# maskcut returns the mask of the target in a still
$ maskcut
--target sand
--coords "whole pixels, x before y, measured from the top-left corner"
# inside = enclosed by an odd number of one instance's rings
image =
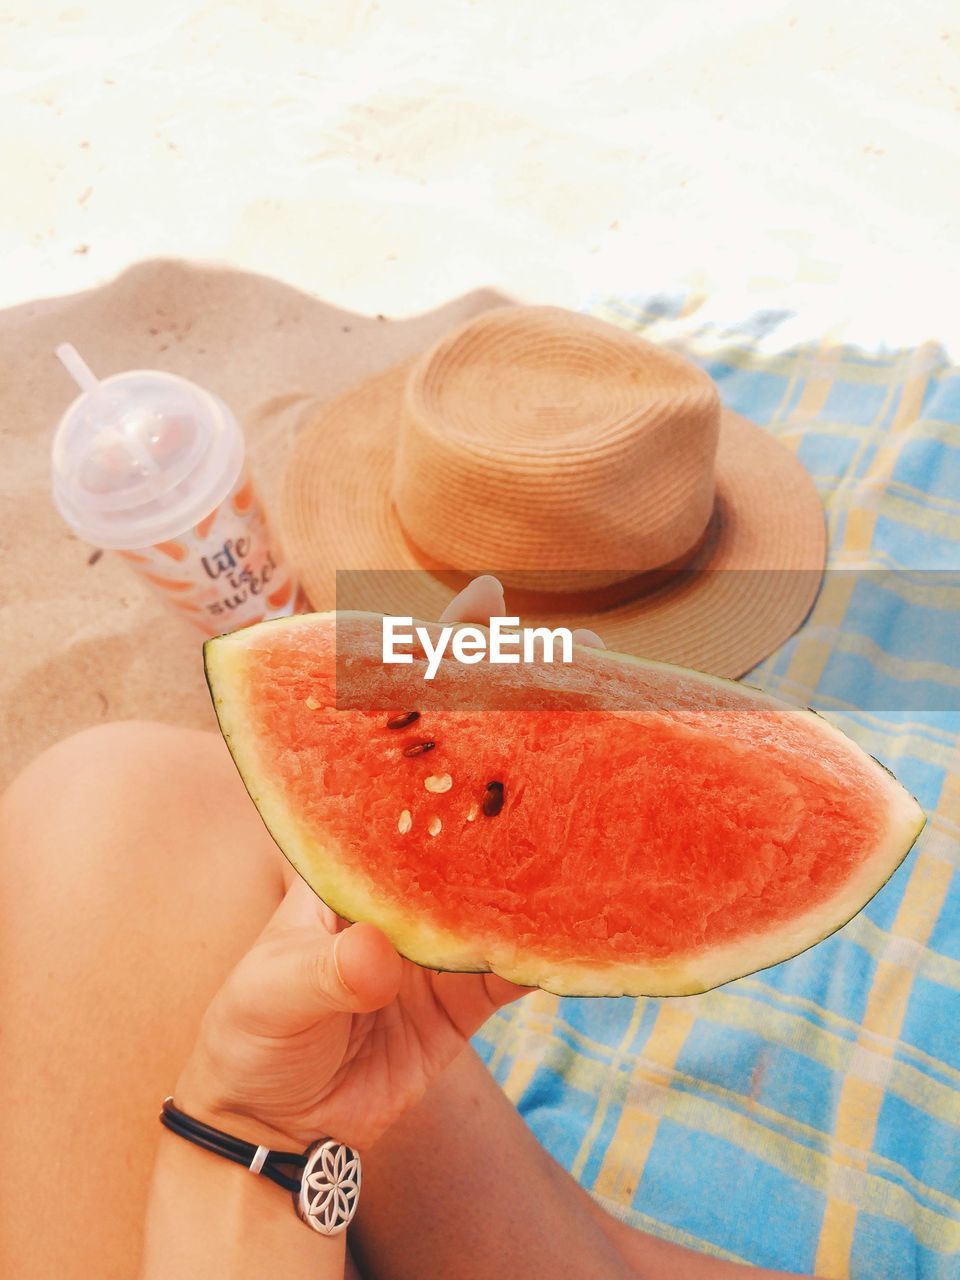
[[[223,392],[246,424],[255,466],[272,494],[303,411],[364,373],[414,349],[452,317],[405,321],[489,285],[516,297],[575,306],[597,294],[689,288],[707,293],[721,316],[769,305],[798,311],[807,330],[874,344],[936,339],[957,348],[960,245],[960,27],[952,0],[889,1],[747,0],[516,4],[514,0],[378,3],[245,0],[233,5],[176,0],[150,11],[115,0],[76,5],[38,0],[1,11],[0,148],[6,179],[0,213],[0,388],[0,536],[3,553],[0,779],[65,732],[122,715],[209,724],[194,634],[165,616],[123,565],[72,540],[48,502],[48,454],[53,427],[72,390],[50,353],[55,341],[73,340],[103,374],[136,364],[177,370]],[[215,270],[138,265],[158,257],[213,262]],[[453,305],[458,316],[491,301],[475,295]]]
[[[0,668],[0,704],[6,709],[0,751],[0,777],[9,777],[15,768],[69,732],[117,718],[151,718],[200,727],[215,727],[202,670],[202,635],[172,614],[116,554],[97,554],[64,526],[49,497],[49,427],[72,392],[67,374],[49,359],[58,334],[84,332],[91,364],[104,374],[139,365],[175,371],[210,388],[234,408],[246,432],[251,466],[269,511],[278,511],[277,488],[300,422],[319,405],[364,377],[418,352],[449,328],[505,298],[480,290],[423,317],[404,321],[360,317],[329,306],[268,278],[228,270],[159,262],[131,268],[112,284],[71,298],[24,305],[0,314],[0,409],[11,454],[18,461],[19,475],[9,478],[0,531],[4,547],[3,664]]]

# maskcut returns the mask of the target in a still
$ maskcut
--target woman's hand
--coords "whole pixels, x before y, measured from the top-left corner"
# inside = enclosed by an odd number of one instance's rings
[[[260,938],[225,982],[206,1013],[194,1051],[178,1083],[174,1099],[183,1110],[249,1140],[300,1149],[321,1135],[361,1148],[371,1145],[457,1055],[466,1041],[495,1010],[526,991],[491,974],[434,973],[401,958],[378,928],[362,922],[346,927],[297,876]],[[496,578],[477,578],[448,607],[440,621],[485,621],[504,614],[503,591]],[[574,635],[580,643],[602,643],[591,633]]]

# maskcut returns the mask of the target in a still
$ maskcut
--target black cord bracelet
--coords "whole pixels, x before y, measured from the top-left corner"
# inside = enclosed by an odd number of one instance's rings
[[[163,1101],[160,1121],[169,1131],[206,1150],[247,1168],[250,1172],[267,1178],[292,1194],[298,1216],[321,1234],[333,1235],[343,1231],[355,1213],[360,1189],[360,1161],[358,1153],[350,1147],[328,1138],[313,1143],[302,1153],[276,1151],[235,1137],[193,1118],[177,1108],[171,1096]]]
[[[302,1177],[285,1175],[278,1166],[289,1165],[301,1171],[307,1162],[304,1153],[273,1151],[232,1136],[187,1115],[175,1106],[171,1096],[164,1100],[160,1121],[170,1131],[215,1154],[220,1155],[268,1178],[291,1193],[300,1189]],[[256,1164],[259,1152],[266,1152],[258,1168]]]

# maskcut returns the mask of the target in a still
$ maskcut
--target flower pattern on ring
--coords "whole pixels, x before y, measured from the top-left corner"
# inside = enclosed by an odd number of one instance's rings
[[[360,1159],[358,1153],[348,1146],[329,1140],[321,1145],[309,1159],[304,1174],[301,1194],[305,1215],[314,1227],[325,1234],[333,1234],[345,1227],[353,1217],[359,1194],[361,1178]]]

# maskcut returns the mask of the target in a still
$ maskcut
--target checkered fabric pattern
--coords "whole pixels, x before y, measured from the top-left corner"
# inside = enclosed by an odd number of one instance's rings
[[[862,913],[840,931],[800,957],[702,996],[660,1000],[576,1000],[536,993],[492,1018],[476,1039],[477,1048],[542,1143],[611,1213],[644,1230],[721,1258],[816,1275],[864,1280],[956,1280],[960,1275],[960,372],[936,345],[872,354],[830,341],[796,341],[796,319],[787,313],[760,313],[733,327],[710,322],[695,301],[661,298],[645,304],[607,302],[593,312],[683,350],[711,372],[725,403],[767,428],[798,454],[815,479],[826,510],[830,548],[828,583],[801,632],[744,679],[788,699],[815,706],[895,772],[928,813],[928,826],[904,864]]]

